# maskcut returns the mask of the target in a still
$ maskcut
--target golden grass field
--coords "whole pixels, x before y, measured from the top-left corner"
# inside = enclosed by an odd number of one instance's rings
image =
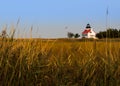
[[[14,40],[10,41],[12,40],[2,39],[4,40],[0,40],[0,86],[120,86],[120,42],[118,41],[108,41],[110,42],[102,41],[71,41],[51,40],[34,39]]]

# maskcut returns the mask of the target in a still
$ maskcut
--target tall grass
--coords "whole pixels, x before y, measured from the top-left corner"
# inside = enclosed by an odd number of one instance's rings
[[[47,40],[47,41],[41,39],[35,40],[36,39],[15,40],[11,41],[7,39],[5,40],[1,40],[0,43],[0,85],[3,86],[55,86],[106,86],[104,85],[111,86],[119,86],[120,84],[120,43],[118,42],[107,42],[107,46],[105,42],[97,42],[93,41],[83,42],[76,41],[70,42],[57,40],[51,41]],[[106,54],[106,45],[107,47],[107,57]]]

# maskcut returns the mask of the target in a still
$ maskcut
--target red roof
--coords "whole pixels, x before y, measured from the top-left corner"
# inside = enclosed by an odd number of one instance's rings
[[[83,34],[87,34],[92,31],[91,30],[91,29],[86,29],[81,33]]]

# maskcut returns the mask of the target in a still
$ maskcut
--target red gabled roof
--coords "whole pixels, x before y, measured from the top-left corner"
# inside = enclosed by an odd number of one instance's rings
[[[81,33],[83,34],[87,34],[92,31],[91,30],[91,29],[86,29]]]

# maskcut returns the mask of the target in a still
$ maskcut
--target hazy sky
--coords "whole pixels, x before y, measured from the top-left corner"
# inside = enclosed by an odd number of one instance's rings
[[[33,36],[36,37],[54,38],[59,37],[59,38],[64,37],[66,37],[67,32],[80,33],[83,31],[87,23],[90,23],[96,32],[98,32],[102,30],[105,30],[106,22],[106,12],[107,6],[109,7],[108,24],[109,27],[120,29],[120,0],[1,0],[0,3],[0,31],[7,23],[8,27],[13,24],[15,25],[17,22],[18,18],[20,18],[20,22],[16,34],[22,34],[22,36],[29,36],[30,28],[31,25],[33,25]],[[9,27],[8,30],[10,29]]]

